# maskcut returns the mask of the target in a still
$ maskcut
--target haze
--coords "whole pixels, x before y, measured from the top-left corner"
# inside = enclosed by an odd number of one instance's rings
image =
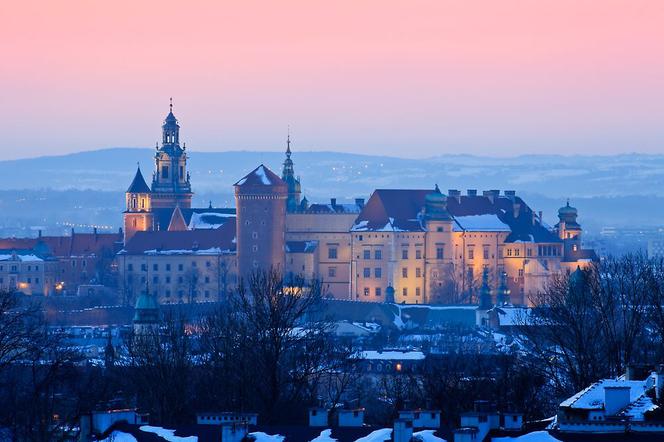
[[[157,141],[171,95],[187,146],[200,151],[239,149],[282,150],[288,125],[299,150],[331,150],[416,157],[464,153],[505,156],[528,153],[599,154],[627,152],[664,153],[664,1],[619,1],[335,1],[242,2],[94,1],[31,2],[6,0],[0,3],[0,55],[0,126],[4,159],[56,154],[114,146],[151,146]]]

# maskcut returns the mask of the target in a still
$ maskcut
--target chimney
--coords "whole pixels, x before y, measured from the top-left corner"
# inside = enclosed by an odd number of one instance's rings
[[[483,191],[483,196],[488,198],[491,203],[493,204],[500,193],[500,191],[495,189],[491,190]]]
[[[537,217],[535,211],[531,211],[531,219],[533,227],[535,224],[536,226]]]
[[[519,217],[520,211],[520,203],[514,202],[513,207],[513,216],[515,219]]]
[[[461,192],[459,190],[455,189],[449,189],[448,192],[448,196],[452,198],[454,198],[460,203]]]
[[[515,195],[517,193],[513,190],[505,190],[504,193],[505,197],[513,201],[515,199]]]
[[[621,385],[617,386],[604,386],[604,406],[606,415],[610,416],[614,416],[630,403],[630,387],[626,385]]]
[[[93,233],[95,237],[96,240],[98,234],[97,227],[94,227],[93,229]]]
[[[538,212],[538,216],[539,222],[541,225],[543,222],[543,212],[541,210]]]
[[[477,190],[475,189],[467,189],[467,196],[471,196],[472,197],[477,196]]]
[[[365,203],[365,199],[363,198],[355,198],[355,203],[359,208],[363,208]]]
[[[330,201],[332,206],[336,206],[337,204],[337,199],[335,198],[331,198]]]
[[[73,237],[75,233],[74,230],[73,226],[71,229],[71,236]]]
[[[413,436],[413,424],[412,420],[406,419],[395,419],[393,426],[393,433],[392,442],[409,442]]]

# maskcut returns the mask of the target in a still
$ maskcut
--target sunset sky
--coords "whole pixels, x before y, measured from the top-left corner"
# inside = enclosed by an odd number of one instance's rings
[[[664,153],[664,1],[559,0],[305,1],[50,1],[0,0],[0,124],[3,159],[55,154],[116,146],[152,146],[158,139],[171,95],[182,126],[182,138],[192,150],[281,150],[290,124],[296,150],[333,150],[414,157],[462,153],[502,156],[529,153],[602,153],[639,152]]]

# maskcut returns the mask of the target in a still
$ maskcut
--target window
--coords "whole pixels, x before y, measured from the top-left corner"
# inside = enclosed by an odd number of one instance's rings
[[[487,247],[486,246],[483,250],[483,258],[484,260],[488,260],[489,258],[489,248]]]
[[[422,276],[421,272],[421,268],[416,268],[416,278],[420,278]]]
[[[369,278],[371,275],[371,269],[367,267],[363,269],[363,274],[364,278]]]
[[[210,278],[209,276],[205,276],[205,280],[204,278],[205,283],[210,283]]]
[[[408,258],[408,251],[407,249],[403,249],[402,252],[402,258],[403,260],[407,260]]]
[[[182,166],[180,166],[180,178],[183,179],[184,177],[184,167]]]
[[[210,297],[210,293],[209,290],[205,290],[204,295],[207,299],[208,298]]]
[[[167,179],[169,174],[169,170],[168,166],[164,166],[166,165],[162,166],[162,178]]]
[[[196,261],[192,261],[192,267],[197,267],[197,263]]]
[[[508,248],[507,251],[507,256],[510,257],[512,256],[512,249]]]
[[[374,274],[375,278],[381,278],[382,276],[382,268],[378,267],[374,269]]]
[[[520,249],[516,248],[514,251],[514,255],[515,257],[519,257],[520,255]]]
[[[143,285],[146,281],[146,277],[145,276],[141,276],[141,282]]]
[[[408,268],[404,267],[403,269],[402,267],[402,276],[403,278],[407,278],[408,276]]]
[[[369,296],[369,288],[367,287],[366,286],[363,290],[364,296]]]
[[[444,228],[442,227],[437,227],[436,230],[438,232],[443,232],[444,230]]]
[[[376,287],[375,290],[375,296],[379,297],[382,296],[382,291],[381,287]]]
[[[153,271],[158,271],[158,264],[153,264]]]
[[[526,252],[526,256],[529,257],[533,256],[532,255],[532,250],[531,248],[527,248]]]
[[[422,251],[420,250],[416,250],[416,259],[422,259]]]
[[[165,297],[167,297],[167,298],[171,296],[171,292],[170,290],[166,290],[165,293]]]
[[[166,271],[171,271],[171,264],[166,264]]]
[[[337,259],[337,248],[335,247],[330,247],[328,250],[328,259]]]
[[[127,266],[127,270],[129,271],[133,271],[133,264],[131,263],[130,262]]]
[[[183,264],[178,264],[178,269],[179,271],[183,271]]]
[[[147,265],[145,264],[141,264],[141,271],[147,271]]]
[[[154,276],[153,279],[153,284],[157,284],[159,280],[158,277],[159,276]]]
[[[523,277],[524,275],[524,271],[523,269],[519,269],[518,271],[518,275],[519,277]]]
[[[421,291],[420,287],[416,287],[415,292],[415,296],[419,297],[420,295],[421,297]]]
[[[474,250],[473,248],[469,248],[468,251],[468,259],[474,259]]]
[[[377,260],[381,260],[382,258],[382,250],[378,249],[374,251],[374,258]]]
[[[363,252],[363,259],[367,260],[370,259],[371,255],[370,253],[371,253],[369,249],[364,249]]]
[[[332,278],[336,277],[336,267],[329,267],[328,270],[328,277]]]
[[[408,291],[407,287],[403,287],[405,288],[402,288],[402,294],[404,297],[408,296]]]
[[[39,278],[35,278],[35,283],[37,284],[41,283],[40,282]]]
[[[165,278],[165,282],[167,283],[171,283],[171,278],[170,276],[166,276]]]
[[[27,271],[31,271],[32,270],[32,266],[30,265],[27,266]]]
[[[436,259],[443,259],[444,255],[444,248],[441,246],[440,246],[436,248]]]
[[[27,278],[27,283],[31,283],[32,282],[30,277]]]
[[[178,283],[180,284],[184,283],[182,282],[184,281],[182,276],[179,276],[178,279]]]

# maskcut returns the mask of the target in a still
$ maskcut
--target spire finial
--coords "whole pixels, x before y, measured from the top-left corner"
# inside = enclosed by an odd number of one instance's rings
[[[435,191],[436,193],[440,193],[440,190],[438,185],[436,182],[435,187]]]
[[[172,97],[170,97],[170,105],[169,103],[170,112],[172,113],[173,106]]]
[[[291,154],[290,143],[290,125],[288,125],[287,132],[287,147],[286,154],[289,159],[290,159]]]
[[[566,206],[569,207],[570,207],[570,205],[569,196],[567,199]]]

